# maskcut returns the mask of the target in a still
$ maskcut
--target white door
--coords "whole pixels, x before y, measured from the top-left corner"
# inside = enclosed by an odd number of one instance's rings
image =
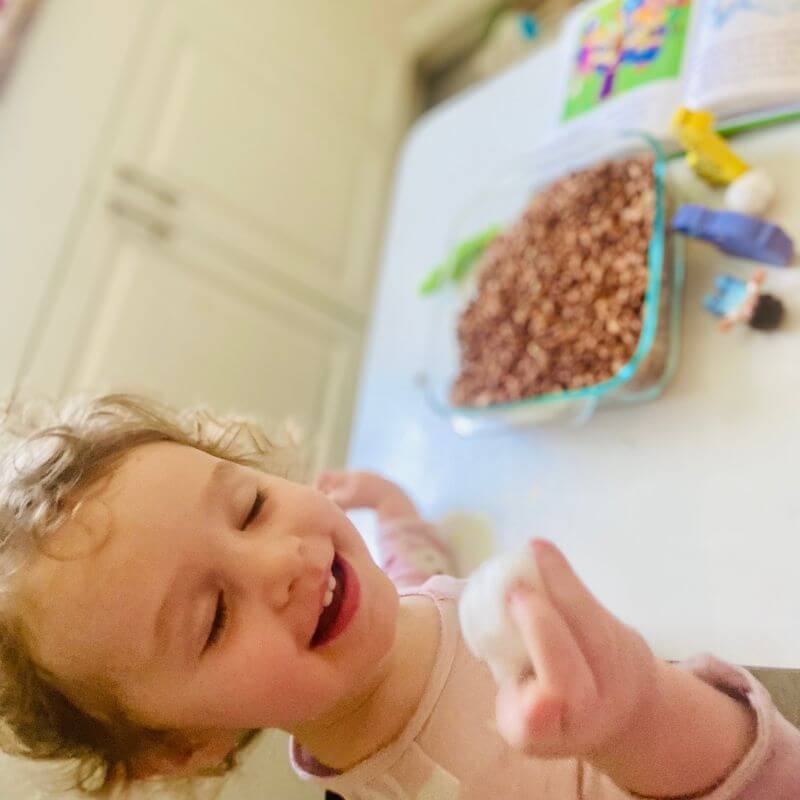
[[[372,256],[380,218],[382,185],[391,167],[392,141],[370,123],[369,91],[376,66],[376,53],[385,53],[374,37],[363,37],[361,53],[347,52],[347,41],[330,40],[314,27],[313,10],[331,5],[321,1],[290,4],[291,12],[275,13],[276,4],[244,0],[231,5],[202,0],[174,0],[161,6],[157,25],[142,63],[113,155],[115,169],[133,165],[140,176],[153,175],[178,187],[177,196],[188,225],[201,228],[215,241],[228,246],[251,269],[324,295],[348,308],[366,311],[374,268]]]
[[[33,361],[31,383],[54,394],[121,387],[154,393],[173,403],[204,401],[218,408],[254,413],[269,420],[295,415],[319,438],[318,464],[344,459],[362,334],[368,310],[385,188],[391,172],[396,135],[390,135],[391,119],[372,95],[383,88],[380,75],[396,75],[396,57],[378,38],[344,27],[334,32],[335,16],[326,0],[285,5],[241,0],[234,7],[209,0],[175,0],[160,5],[146,48],[138,57],[97,167],[91,201],[78,229],[75,248],[65,260]]]
[[[250,413],[267,422],[296,421],[301,429],[314,436],[316,466],[341,460],[344,454],[360,354],[360,329],[299,301],[288,294],[229,266],[188,236],[163,241],[128,225],[108,222],[107,247],[100,258],[106,272],[93,297],[88,297],[87,313],[71,317],[73,343],[60,365],[62,394],[98,389],[132,390],[163,398],[179,406],[203,404],[216,410]],[[64,295],[76,296],[73,289]]]

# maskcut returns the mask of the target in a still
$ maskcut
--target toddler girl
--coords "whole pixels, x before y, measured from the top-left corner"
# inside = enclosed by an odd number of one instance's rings
[[[283,454],[255,427],[194,412],[177,415],[143,401],[113,396],[7,422],[8,437],[0,477],[3,577],[0,610],[0,711],[5,749],[37,759],[71,759],[79,763],[78,785],[107,788],[154,776],[192,775],[232,766],[239,749],[261,729],[276,727],[292,733],[292,760],[298,773],[352,800],[617,799],[634,797],[787,798],[800,796],[800,735],[776,712],[763,688],[748,674],[706,657],[682,669],[656,660],[642,638],[599,606],[552,544],[533,543],[542,581],[541,589],[519,586],[508,601],[529,649],[535,672],[497,690],[488,669],[464,649],[457,623],[458,580],[436,574],[421,587],[399,591],[374,561],[344,510],[361,505],[377,510],[383,561],[399,581],[415,582],[448,567],[448,554],[398,487],[365,473],[326,473],[314,489],[288,479]]]

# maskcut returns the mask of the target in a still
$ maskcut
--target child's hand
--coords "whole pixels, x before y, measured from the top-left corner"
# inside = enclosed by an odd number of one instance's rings
[[[418,513],[415,506],[402,489],[390,481],[374,473],[364,471],[330,470],[322,473],[317,477],[315,485],[318,490],[325,494],[345,511],[360,508],[374,509],[382,520],[400,517],[417,517]]]
[[[554,545],[538,540],[533,545],[541,582],[540,590],[514,590],[509,608],[529,651],[536,675],[501,687],[496,703],[499,732],[513,745],[530,754],[545,757],[581,757],[632,793],[648,797],[679,797],[704,795],[730,774],[751,747],[756,735],[756,718],[749,706],[683,669],[655,659],[642,637],[603,609],[580,581]]]
[[[634,723],[637,709],[649,695],[656,681],[657,663],[648,646],[639,634],[619,621],[599,604],[577,577],[564,557],[553,544],[538,540],[532,543],[541,580],[540,591],[518,586],[509,595],[509,610],[522,634],[531,657],[535,675],[522,676],[519,681],[502,686],[497,697],[497,721],[500,732],[511,745],[529,754],[544,757],[590,756],[601,753]]]
[[[327,470],[318,475],[315,482],[315,488],[327,496],[344,510],[363,507],[370,507],[371,493],[367,491],[366,473],[343,470]]]

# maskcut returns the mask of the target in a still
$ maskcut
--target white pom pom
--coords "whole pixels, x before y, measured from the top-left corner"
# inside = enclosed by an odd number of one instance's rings
[[[481,565],[470,577],[459,601],[459,617],[464,640],[473,655],[486,662],[498,684],[517,679],[523,671],[533,669],[520,633],[507,612],[505,601],[507,592],[514,583],[521,582],[538,587],[540,582],[535,561],[530,548],[526,547],[523,551],[498,556]]]
[[[725,204],[728,209],[741,213],[758,216],[762,216],[773,202],[776,192],[775,183],[769,175],[760,169],[750,169],[730,184],[725,194]]]

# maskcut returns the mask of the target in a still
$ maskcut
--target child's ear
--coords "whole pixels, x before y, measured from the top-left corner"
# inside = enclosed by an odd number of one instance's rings
[[[145,779],[157,777],[186,777],[195,776],[201,773],[211,774],[219,770],[231,752],[236,748],[238,740],[236,733],[232,731],[216,731],[199,734],[191,734],[179,742],[167,740],[146,743],[130,759],[131,777],[135,779]]]

